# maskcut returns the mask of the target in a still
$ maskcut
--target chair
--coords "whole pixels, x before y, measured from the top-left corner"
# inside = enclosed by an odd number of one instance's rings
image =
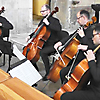
[[[4,67],[5,63],[5,54],[4,52],[3,60],[3,64],[2,64]],[[6,40],[9,41],[9,37],[8,36]]]
[[[7,29],[6,28],[4,33],[6,33],[2,35],[2,36],[4,40],[9,42],[9,35],[10,31]],[[7,54],[9,53],[6,53],[2,52],[3,56],[3,62],[0,66],[4,66],[5,65],[5,61],[6,59],[5,58],[6,54],[10,55],[9,56],[9,67],[10,69],[10,65],[11,55]]]

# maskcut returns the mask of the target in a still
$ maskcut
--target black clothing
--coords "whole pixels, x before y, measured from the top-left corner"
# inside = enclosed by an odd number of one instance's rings
[[[12,46],[11,42],[5,41],[4,42],[3,37],[9,37],[9,30],[12,29],[13,29],[13,25],[5,18],[1,16],[0,17],[0,23],[2,23],[2,27],[1,25],[0,28],[2,32],[0,36],[0,49],[3,53],[7,54],[12,55]]]
[[[13,29],[13,25],[4,17],[0,16],[0,23],[2,23],[2,26],[0,26],[1,31],[2,29],[2,33],[0,37],[0,38],[7,37],[9,37],[9,30],[12,29]]]
[[[0,53],[0,58],[2,55],[2,53]]]
[[[67,35],[69,34],[65,31],[61,31],[61,25],[58,19],[51,16],[48,18],[49,23],[48,27],[47,25],[45,25],[48,31],[50,31],[50,36],[44,44],[42,49],[40,51],[40,55],[42,59],[45,66],[46,74],[45,76],[47,76],[49,72],[50,68],[49,60],[48,56],[52,53],[56,52],[53,46],[54,46],[54,44],[60,40],[64,35],[65,37],[65,33]],[[40,22],[38,26],[39,26],[43,23],[43,19],[47,16],[45,16]],[[32,37],[34,33],[33,33],[29,36]]]
[[[0,51],[1,49],[2,53],[7,54],[11,56],[12,56],[13,51],[13,47],[12,43],[8,41],[4,41],[3,39],[0,39]]]
[[[57,33],[61,31],[61,26],[59,20],[51,16],[51,17],[48,18],[48,20],[50,24],[49,26],[45,25],[48,31],[49,29],[50,33],[50,37],[47,39],[46,44],[47,42],[50,46],[50,44],[54,45],[59,39],[59,33]],[[38,25],[38,27],[43,23],[43,19],[47,16],[45,16],[40,22]],[[34,31],[30,36],[31,38],[34,34]]]
[[[93,31],[93,27],[95,26],[90,26],[86,29],[82,29],[84,30],[85,35],[82,39],[77,33],[76,39],[78,39],[80,43],[80,44],[84,45],[88,45],[88,49],[90,49],[94,50],[95,46],[92,40],[93,34],[92,35]],[[66,77],[65,79],[65,74],[66,76],[68,72],[72,63],[74,58],[70,61],[70,65],[69,63],[67,67],[66,65],[66,68],[63,68],[60,72],[61,83],[63,84],[66,80],[67,81]],[[73,69],[74,71],[75,66],[81,61],[85,58],[84,52],[81,50],[79,50],[79,52],[74,64]],[[63,39],[60,41],[64,44],[68,39],[69,41],[69,37],[70,39],[73,35],[72,33],[70,36]],[[70,74],[71,74],[71,73],[70,72]]]
[[[72,92],[67,92],[63,94],[62,93],[61,100],[100,100],[100,48],[96,53],[96,62],[93,60],[88,62],[90,74],[91,74],[90,82],[91,83],[84,88],[84,89]]]

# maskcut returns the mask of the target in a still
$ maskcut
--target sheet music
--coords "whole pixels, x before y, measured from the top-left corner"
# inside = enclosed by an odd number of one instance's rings
[[[42,77],[32,64],[28,59],[27,61],[26,61],[23,63],[17,66],[11,70],[9,72],[12,77],[16,77],[23,81],[31,86],[32,85],[39,81],[41,78],[42,80]],[[26,58],[18,49],[16,45],[13,45],[13,53],[20,59],[18,60],[22,60]]]
[[[31,86],[32,85],[39,81],[41,78],[42,80],[42,77],[34,67],[28,59],[25,63],[23,63],[20,65],[16,67],[9,71],[9,72],[12,77],[16,77],[23,81],[29,85]]]
[[[13,53],[21,60],[26,58],[18,49],[16,45],[13,45]]]

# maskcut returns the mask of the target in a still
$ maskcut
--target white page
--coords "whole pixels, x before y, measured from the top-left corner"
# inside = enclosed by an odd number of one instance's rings
[[[32,85],[40,80],[42,77],[32,64],[28,59],[27,61],[26,61],[20,65],[17,66],[11,70],[9,72],[12,77],[16,77],[28,84],[31,85]],[[22,60],[26,58],[18,49],[16,45],[13,45],[13,53],[17,56],[19,60]]]
[[[13,53],[17,56],[19,60],[25,59],[26,58],[18,49],[16,45],[13,45]]]
[[[39,81],[41,78],[42,80],[42,77],[34,67],[28,59],[27,61],[16,67],[9,71],[9,72],[12,77],[16,77],[23,81],[24,82],[31,86],[32,85]]]

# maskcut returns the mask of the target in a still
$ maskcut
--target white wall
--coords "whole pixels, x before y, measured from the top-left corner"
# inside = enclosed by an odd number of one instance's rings
[[[3,5],[5,7],[5,11],[2,15],[6,17],[11,21],[14,26],[14,29],[10,32],[13,34],[32,33],[30,32],[34,31],[33,20],[33,0],[0,0],[0,9]],[[75,9],[72,9],[74,13],[73,15],[72,11],[68,11],[68,1],[72,1],[70,0],[51,0],[52,10],[53,10],[55,6],[58,6],[59,8],[59,12],[56,13],[58,14],[54,14],[55,16],[59,18],[62,24],[63,28],[67,29],[71,29],[69,28],[73,27],[71,28],[75,27],[75,29],[76,29],[75,25],[76,26],[78,25],[72,24],[70,23],[74,22],[73,19],[75,20],[74,16],[76,16],[76,9],[78,9],[78,7],[81,8],[84,6],[89,6],[93,3],[100,3],[100,0],[93,0],[87,1],[83,0],[79,0],[80,2],[81,3],[77,5],[76,4]],[[68,13],[72,13],[71,20],[73,22],[70,22],[69,17],[70,14]]]
[[[5,8],[5,12],[1,15],[4,16],[14,25],[14,29],[10,32],[14,34],[28,33],[32,32],[32,28],[33,24],[32,26],[33,21],[32,16],[32,5],[33,7],[32,3],[32,0],[0,0],[0,9],[3,5]]]

